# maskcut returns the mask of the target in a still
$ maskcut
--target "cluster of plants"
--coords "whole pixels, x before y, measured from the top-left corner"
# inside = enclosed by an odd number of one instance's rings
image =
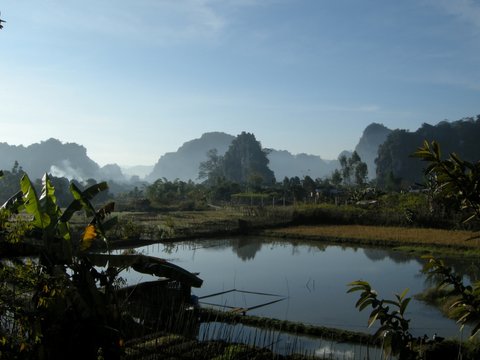
[[[430,180],[430,189],[433,195],[442,197],[456,205],[466,213],[464,223],[480,217],[480,192],[478,191],[480,182],[480,162],[472,163],[464,160],[453,153],[446,159],[442,158],[439,145],[435,142],[429,143],[426,141],[413,155],[429,163],[424,172]],[[350,288],[348,292],[360,292],[360,297],[355,306],[361,311],[371,307],[368,323],[370,327],[378,321],[380,325],[374,336],[378,338],[383,338],[383,343],[387,352],[396,355],[400,359],[414,359],[421,358],[422,353],[425,349],[418,346],[418,342],[409,331],[409,320],[404,317],[410,298],[405,297],[409,289],[405,290],[393,300],[380,299],[377,293],[367,281],[358,280],[349,284]],[[462,328],[467,324],[472,325],[470,338],[474,338],[480,331],[480,282],[464,285],[463,277],[457,274],[441,260],[429,257],[424,267],[424,272],[430,277],[438,281],[438,287],[444,290],[455,299],[450,306],[453,316]],[[480,357],[480,350],[474,350],[474,358]],[[459,348],[458,357],[463,356]]]
[[[103,249],[108,251],[108,242],[105,236],[106,231],[116,225],[116,218],[110,215],[114,208],[114,203],[106,203],[97,210],[91,202],[96,195],[107,189],[107,183],[95,184],[81,191],[74,183],[69,185],[73,200],[64,211],[58,205],[54,187],[48,175],[43,176],[40,196],[27,175],[23,174],[20,181],[20,191],[7,200],[0,210],[0,244],[9,244],[2,251],[0,258],[0,357],[7,359],[25,358],[40,359],[118,359],[122,357],[125,342],[137,325],[117,297],[117,289],[121,284],[120,272],[130,267],[137,271],[187,282],[193,286],[200,286],[202,282],[198,277],[164,260],[136,254],[120,254],[100,253],[94,250]],[[77,211],[83,211],[88,220],[81,231],[74,230],[69,221]],[[23,252],[19,254],[17,248],[28,249],[30,256],[25,257]]]

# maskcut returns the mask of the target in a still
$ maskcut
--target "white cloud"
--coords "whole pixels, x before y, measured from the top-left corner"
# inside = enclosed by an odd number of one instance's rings
[[[210,40],[216,40],[223,35],[237,9],[255,6],[264,6],[271,1],[247,0],[139,0],[133,2],[124,0],[114,1],[97,1],[89,0],[80,2],[69,0],[60,1],[56,0],[48,0],[41,7],[33,5],[29,14],[24,14],[43,28],[48,27],[65,31],[82,33],[83,35],[94,34],[128,40],[155,42],[159,44],[168,44],[187,41]]]
[[[476,33],[480,35],[480,2],[473,0],[429,0],[428,2],[433,5],[441,8],[449,14],[455,16],[460,20],[474,27]]]

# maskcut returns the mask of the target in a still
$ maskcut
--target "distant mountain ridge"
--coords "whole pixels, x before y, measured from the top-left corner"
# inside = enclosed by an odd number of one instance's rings
[[[274,173],[277,181],[281,181],[286,177],[290,178],[297,176],[301,178],[305,176],[309,176],[314,179],[329,176],[339,165],[338,160],[323,160],[320,156],[307,154],[303,153],[295,155],[285,150],[271,150],[267,157],[270,161],[269,165]]]
[[[476,162],[480,160],[480,114],[475,117],[470,117],[451,122],[446,121],[442,121],[435,125],[424,123],[419,129],[414,132],[398,129],[391,132],[384,143],[380,147],[378,151],[378,157],[376,161],[377,169],[377,178],[381,185],[387,185],[392,183],[405,184],[422,183],[424,180],[423,170],[426,166],[425,163],[411,156],[423,143],[426,140],[430,142],[434,140],[439,143],[443,157],[447,157],[450,153],[454,152],[463,159],[472,162]]]
[[[53,138],[27,146],[18,146],[0,142],[0,169],[9,170],[13,167],[14,162],[18,161],[20,165],[32,178],[41,178],[46,171],[55,176],[82,181],[92,178],[98,181],[103,180],[119,182],[124,182],[129,180],[131,176],[137,175],[150,183],[162,177],[168,180],[198,181],[199,164],[207,159],[207,152],[212,149],[217,149],[219,155],[225,154],[235,136],[221,132],[208,132],[195,139],[186,142],[175,151],[162,155],[154,166],[138,166],[123,170],[116,164],[109,164],[101,167],[87,155],[87,150],[84,146],[74,143],[63,143],[59,140]],[[339,166],[338,159],[326,160],[317,155],[303,154],[293,154],[286,150],[265,149],[268,151],[269,167],[274,173],[277,181],[281,181],[286,177],[300,177],[309,176],[314,179],[328,176]],[[369,178],[375,177],[375,160],[378,148],[392,130],[380,124],[373,123],[365,129],[359,142],[355,149],[367,164],[369,168]]]
[[[159,178],[165,178],[172,181],[176,179],[184,181],[192,180],[196,181],[198,177],[200,163],[207,160],[207,152],[212,149],[217,149],[218,155],[224,155],[232,141],[236,137],[222,132],[210,132],[203,134],[200,138],[194,139],[185,143],[175,152],[167,153],[160,157],[151,174],[146,177],[147,181],[152,182]],[[285,150],[280,150],[268,149],[269,168],[274,172],[277,181],[281,181],[285,177],[292,177],[297,176],[302,177],[307,175],[313,178],[328,176],[338,165],[338,161],[334,160],[330,161],[321,159],[319,156],[314,155],[302,154],[294,155]]]
[[[211,132],[203,134],[200,138],[191,140],[185,143],[175,152],[170,152],[161,156],[150,174],[146,176],[146,181],[153,182],[160,178],[165,178],[172,181],[176,179],[187,181],[189,180],[196,181],[198,177],[200,163],[207,160],[207,152],[212,149],[216,148],[219,155],[223,155],[226,151],[235,137],[231,135],[221,132]]]
[[[86,147],[73,143],[63,143],[59,140],[51,138],[47,140],[27,146],[20,145],[18,146],[5,143],[0,143],[0,169],[10,170],[13,166],[14,162],[18,161],[19,165],[27,172],[32,179],[39,178],[46,172],[58,177],[64,177],[81,181],[85,181],[91,178],[99,180],[114,180],[119,181],[126,180],[119,166],[115,164],[111,164],[101,167],[94,161],[88,157]]]

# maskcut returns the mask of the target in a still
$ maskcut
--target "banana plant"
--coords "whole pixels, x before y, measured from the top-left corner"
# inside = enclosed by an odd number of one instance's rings
[[[21,191],[10,198],[2,207],[5,211],[25,213],[28,217],[32,230],[29,236],[40,251],[39,265],[49,277],[45,282],[34,284],[32,291],[37,316],[31,326],[38,326],[40,322],[42,344],[39,351],[44,358],[68,357],[72,355],[69,343],[73,339],[83,346],[76,355],[87,358],[94,355],[101,349],[105,358],[117,359],[120,355],[124,330],[119,302],[116,297],[115,286],[120,270],[131,268],[139,272],[161,276],[180,281],[194,287],[200,287],[203,281],[195,275],[165,260],[143,255],[129,255],[99,254],[92,250],[108,244],[104,233],[116,223],[117,219],[110,216],[114,209],[114,203],[109,203],[96,210],[91,201],[98,193],[109,188],[105,182],[96,184],[82,191],[73,182],[70,187],[74,200],[63,212],[57,204],[54,188],[48,175],[43,176],[40,197],[27,175],[23,176],[20,182]],[[79,235],[73,231],[69,221],[77,211],[84,211],[90,221]],[[96,266],[101,266],[106,270],[99,270]]]

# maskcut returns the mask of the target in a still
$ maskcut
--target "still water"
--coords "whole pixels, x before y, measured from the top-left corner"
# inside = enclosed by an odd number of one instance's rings
[[[393,299],[395,294],[409,288],[408,296],[415,296],[430,285],[422,273],[422,259],[403,253],[380,248],[369,248],[328,245],[318,242],[290,240],[275,240],[257,237],[237,237],[235,238],[191,241],[172,244],[158,244],[137,248],[138,252],[166,259],[192,272],[198,272],[204,281],[203,286],[192,291],[205,306],[254,308],[248,314],[364,332],[374,332],[367,328],[368,308],[361,313],[354,307],[360,293],[347,294],[347,283],[356,280],[367,280],[381,297]],[[411,319],[411,331],[416,336],[436,334],[447,337],[467,338],[467,331],[463,335],[454,321],[444,318],[438,310],[412,298],[405,316]],[[473,260],[451,261],[455,270],[465,275],[465,279],[474,280],[479,264]],[[123,275],[130,284],[151,279],[147,276],[130,272]],[[212,294],[232,290],[237,290],[220,295],[208,297]]]

